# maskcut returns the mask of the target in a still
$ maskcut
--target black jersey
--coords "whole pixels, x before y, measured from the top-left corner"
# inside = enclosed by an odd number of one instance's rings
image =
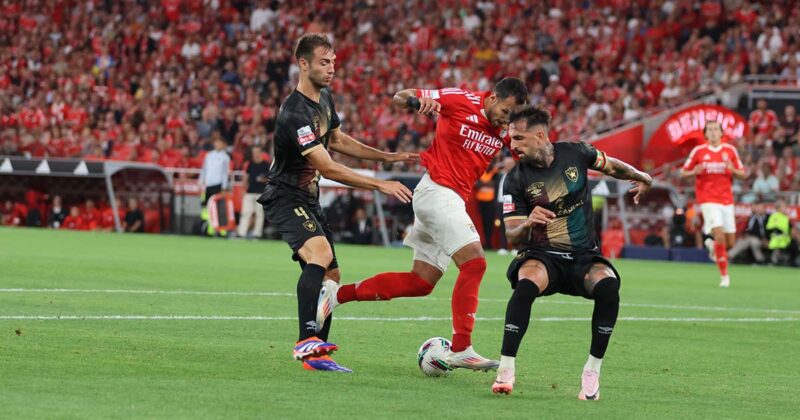
[[[311,203],[316,203],[318,199],[318,186],[319,174],[305,156],[320,147],[327,148],[331,132],[340,127],[340,121],[336,113],[333,98],[328,89],[323,89],[320,94],[320,101],[317,103],[296,90],[289,95],[280,107],[276,122],[274,142],[274,159],[268,176],[270,186],[274,187],[279,194],[286,193],[307,199]]]
[[[606,154],[585,143],[564,143],[554,143],[554,160],[549,168],[537,168],[520,162],[509,172],[504,184],[503,208],[504,220],[517,219],[526,219],[536,206],[550,210],[556,214],[556,218],[547,225],[534,225],[531,232],[529,247],[542,250],[573,251],[592,250],[596,248],[596,238],[590,191],[587,178],[588,169],[598,170],[606,166]]]

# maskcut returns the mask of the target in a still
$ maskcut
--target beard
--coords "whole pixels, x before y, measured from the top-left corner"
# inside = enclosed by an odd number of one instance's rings
[[[521,159],[522,162],[534,167],[543,168],[548,167],[548,163],[552,161],[553,153],[553,148],[551,144],[546,145],[546,146],[536,150],[532,155],[525,154],[525,157]]]
[[[330,83],[325,81],[325,76],[322,72],[318,73],[313,72],[309,74],[309,79],[314,86],[316,88],[320,90],[329,87]]]

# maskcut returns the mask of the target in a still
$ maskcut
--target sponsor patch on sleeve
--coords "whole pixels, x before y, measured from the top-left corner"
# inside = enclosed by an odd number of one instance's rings
[[[515,212],[516,208],[511,195],[504,195],[503,198],[503,212],[504,214],[511,213]]]
[[[304,126],[297,130],[297,136],[298,136],[297,140],[300,146],[304,146],[316,140],[316,137],[310,126],[306,125],[308,126]]]
[[[422,97],[434,99],[439,99],[440,95],[439,91],[437,90],[430,90],[423,89],[421,92]]]

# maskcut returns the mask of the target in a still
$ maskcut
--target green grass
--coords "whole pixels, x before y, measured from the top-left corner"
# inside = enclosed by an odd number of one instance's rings
[[[800,336],[800,270],[733,266],[731,290],[719,290],[715,265],[685,264],[618,260],[617,265],[623,277],[621,318],[617,325],[602,371],[602,400],[592,404],[575,399],[589,344],[589,321],[540,320],[544,318],[591,317],[592,305],[583,299],[557,295],[536,300],[532,323],[517,360],[517,388],[510,398],[491,395],[492,374],[457,371],[444,378],[424,378],[415,363],[417,347],[429,336],[450,336],[450,321],[337,320],[330,338],[342,348],[335,359],[356,371],[350,375],[303,371],[289,356],[296,336],[296,300],[292,297],[299,271],[284,243],[213,240],[200,238],[0,229],[0,377],[0,418],[385,418],[496,418],[519,417],[556,418],[786,418],[797,412],[793,395],[800,387],[798,352]],[[509,257],[489,256],[489,270],[482,285],[479,315],[474,340],[477,350],[488,356],[499,356],[505,303],[511,293],[504,275]],[[337,317],[449,317],[449,297],[457,271],[451,268],[430,298],[349,304],[337,309]],[[411,257],[409,250],[342,246],[336,246],[346,283],[380,272],[408,270]],[[48,320],[8,319],[12,316],[165,315],[288,317],[283,320]],[[84,290],[271,292],[277,295],[219,294],[160,294],[89,292]],[[30,289],[85,289],[81,292],[45,291]]]

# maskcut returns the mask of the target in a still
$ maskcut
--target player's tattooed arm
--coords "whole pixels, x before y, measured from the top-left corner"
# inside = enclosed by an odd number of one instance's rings
[[[638,204],[640,198],[648,192],[651,186],[653,181],[650,175],[635,168],[631,165],[618,159],[612,157],[608,157],[608,164],[602,170],[603,173],[618,179],[626,180],[630,180],[634,187],[629,191],[635,193],[634,199],[634,203]]]
[[[518,247],[527,245],[530,238],[530,226],[524,226],[525,219],[516,219],[508,220],[508,219],[504,221],[506,239],[511,246],[516,248]]]
[[[416,97],[416,93],[417,89],[405,89],[396,93],[393,98],[393,103],[402,109],[416,109],[419,114],[432,115],[438,114],[441,110],[441,104],[434,99],[425,97],[419,98]]]
[[[542,207],[536,206],[527,218],[521,217],[506,218],[504,221],[506,232],[506,238],[511,245],[516,247],[525,245],[529,242],[531,229],[535,225],[539,224],[546,225],[552,221],[557,216],[553,212]]]
[[[356,158],[381,162],[393,163],[396,162],[407,162],[412,164],[419,161],[419,155],[415,153],[395,153],[385,152],[366,145],[357,140],[338,129],[334,129],[331,135],[329,146],[334,151]]]

